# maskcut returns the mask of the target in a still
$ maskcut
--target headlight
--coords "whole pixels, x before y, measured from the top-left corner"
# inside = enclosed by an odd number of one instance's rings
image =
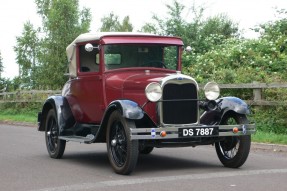
[[[204,88],[205,95],[208,100],[214,100],[218,98],[220,94],[220,89],[217,83],[213,82],[210,82],[206,84]]]
[[[145,90],[146,96],[148,100],[152,102],[156,102],[161,99],[162,95],[162,89],[159,83],[153,82],[149,84],[148,84]]]

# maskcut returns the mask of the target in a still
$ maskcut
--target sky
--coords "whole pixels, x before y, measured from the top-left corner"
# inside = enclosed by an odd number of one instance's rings
[[[205,0],[177,0],[187,8],[191,7],[193,4],[205,7],[205,16],[212,16],[223,13],[229,16],[233,21],[238,23],[240,30],[242,30],[245,37],[250,38],[256,38],[258,35],[251,31],[250,29],[262,23],[275,20],[275,8],[283,9],[287,9],[287,0]],[[6,1],[0,0],[0,50],[4,67],[4,71],[1,75],[1,77],[12,78],[18,75],[18,66],[15,60],[15,54],[13,48],[16,44],[16,36],[21,36],[23,29],[24,22],[30,21],[35,26],[41,26],[41,20],[39,16],[36,12],[36,6],[33,0],[12,0]],[[146,22],[150,22],[152,15],[156,14],[161,18],[165,18],[167,10],[166,4],[172,5],[173,0],[105,0],[101,1],[89,0],[79,0],[80,6],[90,8],[92,15],[91,32],[96,31],[100,28],[101,24],[100,20],[105,16],[107,16],[112,12],[122,20],[126,16],[130,16],[130,20],[133,25],[135,30],[139,30]],[[187,10],[187,12],[183,14],[183,18],[190,18]]]

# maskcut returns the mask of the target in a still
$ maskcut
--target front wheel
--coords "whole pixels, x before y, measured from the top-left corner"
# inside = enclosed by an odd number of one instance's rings
[[[65,140],[61,140],[58,138],[59,134],[59,128],[58,126],[56,114],[54,109],[50,109],[48,113],[46,118],[45,129],[45,136],[46,146],[49,154],[51,158],[57,158],[57,159],[61,158],[64,152],[66,144],[66,142]]]
[[[227,137],[222,141],[215,143],[215,146],[218,157],[222,164],[226,167],[233,168],[237,168],[243,165],[247,159],[249,154],[251,142],[251,137],[250,135],[246,135],[244,136],[233,136]],[[247,124],[249,123],[246,116],[244,115],[239,114],[235,113],[229,113],[222,119],[222,123],[220,123],[224,125],[241,124]]]
[[[126,175],[131,173],[134,169],[136,165],[138,157],[138,140],[130,140],[130,128],[134,128],[136,127],[134,122],[124,118],[119,111],[115,110],[111,115],[108,122],[106,138],[107,144],[108,157],[111,165],[115,172],[119,174]]]
[[[147,146],[141,145],[143,146],[139,146],[139,153],[142,154],[146,154],[146,155],[151,153],[153,151],[154,147]]]

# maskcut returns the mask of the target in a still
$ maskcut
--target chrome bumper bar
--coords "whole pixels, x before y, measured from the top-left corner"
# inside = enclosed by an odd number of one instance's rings
[[[256,130],[256,125],[254,124],[241,124],[239,125],[218,125],[214,126],[204,125],[188,125],[172,126],[168,126],[156,128],[130,128],[130,139],[133,140],[145,140],[164,139],[183,139],[188,138],[205,137],[216,137],[235,136],[239,136],[255,134]],[[193,136],[180,137],[179,134],[179,129],[183,128],[187,129],[194,128],[217,128],[218,126],[218,135],[202,136],[201,135]],[[234,128],[238,128],[238,132],[233,132]],[[166,136],[162,136],[163,132],[165,132]]]

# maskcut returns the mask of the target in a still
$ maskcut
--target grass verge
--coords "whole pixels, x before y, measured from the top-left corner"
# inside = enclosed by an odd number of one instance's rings
[[[278,144],[282,144],[287,145],[287,135],[283,134],[268,133],[266,132],[257,131],[255,135],[252,135],[252,141],[255,142],[261,143]]]
[[[10,114],[1,114],[0,112],[0,121],[9,122],[25,122],[32,123],[36,124],[37,122],[37,117],[36,115],[22,114],[18,114],[14,115]]]

